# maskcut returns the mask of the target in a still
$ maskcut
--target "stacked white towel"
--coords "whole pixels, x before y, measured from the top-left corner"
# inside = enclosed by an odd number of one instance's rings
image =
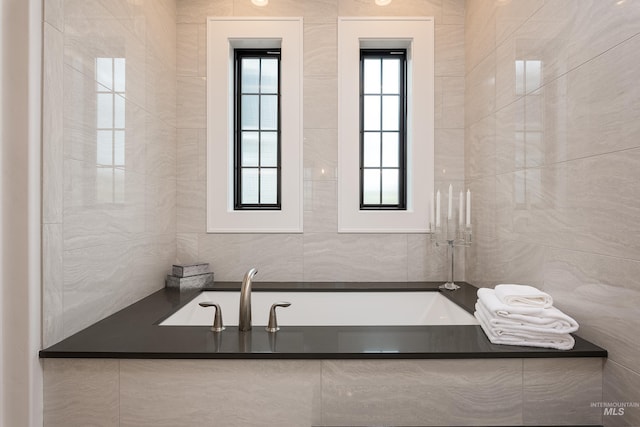
[[[530,346],[561,349],[566,350],[573,348],[576,340],[569,334],[578,330],[578,323],[572,318],[553,306],[553,301],[551,296],[531,286],[521,285],[499,285],[494,289],[482,288],[478,290],[478,300],[475,307],[475,315],[484,331],[492,343],[500,344]]]

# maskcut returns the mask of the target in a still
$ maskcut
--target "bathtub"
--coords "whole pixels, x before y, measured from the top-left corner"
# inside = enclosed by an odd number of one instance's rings
[[[291,303],[290,307],[277,309],[278,326],[400,326],[439,325],[477,325],[478,323],[473,316],[438,292],[428,291],[382,292],[361,291],[355,292],[314,292],[292,291],[287,292],[256,291],[252,292],[252,321],[254,326],[267,326],[270,306],[275,302],[286,301]],[[215,309],[199,307],[199,302],[210,301],[220,304],[223,316],[225,326],[237,326],[239,315],[239,292],[223,291],[204,291],[159,324],[162,326],[211,326]]]

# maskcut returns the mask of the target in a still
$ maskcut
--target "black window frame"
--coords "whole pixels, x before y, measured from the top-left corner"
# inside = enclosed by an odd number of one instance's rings
[[[360,54],[359,109],[360,107],[359,120],[359,200],[360,210],[407,210],[407,204],[407,49],[370,49],[360,48]],[[388,57],[400,58],[401,69],[399,75],[400,79],[399,86],[400,105],[399,112],[399,131],[386,131],[387,132],[397,132],[399,139],[399,163],[397,168],[382,167],[382,134],[386,132],[382,129],[383,112],[381,107],[381,129],[377,132],[381,133],[381,162],[378,168],[364,166],[364,138],[365,134],[364,125],[364,59],[369,58],[378,58],[383,59]],[[398,204],[382,204],[382,172],[380,187],[380,204],[364,204],[364,173],[365,169],[398,169],[399,173],[398,186]],[[383,97],[382,90],[380,96]]]
[[[276,48],[272,49],[234,49],[234,56],[234,210],[281,210],[281,192],[282,188],[281,177],[281,63],[281,49]],[[241,127],[242,119],[242,88],[241,61],[245,58],[277,58],[278,69],[277,90],[277,128],[275,132],[277,136],[277,167],[262,167],[260,157],[260,143],[262,130],[259,125],[256,131],[259,135],[258,144],[258,167],[252,167],[242,166],[242,131]],[[276,203],[260,203],[260,171],[258,175],[258,203],[242,203],[242,170],[247,168],[264,169],[276,169],[277,175],[277,198]],[[250,95],[259,95],[259,124],[261,114],[260,105],[262,92]]]

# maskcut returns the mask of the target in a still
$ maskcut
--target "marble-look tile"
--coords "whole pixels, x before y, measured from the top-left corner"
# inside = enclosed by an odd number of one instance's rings
[[[43,347],[47,347],[62,340],[64,336],[62,315],[64,310],[63,299],[64,290],[63,287],[63,237],[62,224],[44,224],[42,228],[42,282],[43,298],[42,305],[43,309],[42,330]]]
[[[218,0],[214,1],[208,0],[191,0],[185,1],[179,0],[177,3],[177,23],[192,23],[205,24],[207,16],[233,16],[234,0]]]
[[[268,16],[272,17],[289,16],[303,16],[303,2],[296,0],[270,0],[267,6],[262,7],[254,5],[251,1],[239,0],[233,0],[233,12],[234,16]]]
[[[318,129],[336,129],[338,121],[338,112],[337,79],[333,76],[314,76],[304,78],[304,98],[303,102],[304,114],[304,127]]]
[[[198,180],[198,129],[177,129],[176,156],[176,175],[178,180],[182,180],[191,181]]]
[[[442,5],[443,9],[442,14],[443,14],[442,23],[446,25],[464,25],[465,15],[465,0],[444,0]]]
[[[177,55],[176,59],[177,63],[176,72],[178,76],[199,76],[199,28],[200,24],[177,24],[176,35],[177,39],[176,43]]]
[[[44,0],[44,21],[55,28],[60,31],[64,31],[64,0]]]
[[[145,230],[149,233],[157,233],[164,234],[176,232],[177,203],[176,182],[175,177],[171,178],[147,177],[145,188]]]
[[[303,281],[303,237],[299,234],[203,234],[199,235],[199,261],[210,263],[211,268],[215,273],[215,280],[222,281],[240,281],[247,270],[253,267],[257,268],[259,273],[254,280],[259,281]]]
[[[65,159],[64,230],[65,250],[116,242],[126,240],[137,233],[143,232],[145,228],[145,176],[115,169],[97,169],[95,163],[87,163]]]
[[[335,22],[333,23],[309,24],[304,24],[304,76],[325,75],[335,75],[337,72],[337,26]]]
[[[182,78],[175,79],[175,68],[169,66],[159,57],[147,53],[146,58],[146,68],[147,66],[145,93],[145,101],[147,109],[150,113],[170,126],[176,127],[178,119],[181,117],[178,113],[183,110],[181,102],[185,100],[184,96],[193,96],[194,105],[201,106],[201,110],[192,112],[197,115],[195,120],[205,118],[205,81],[201,79],[202,83],[201,88],[201,92],[191,92],[187,94],[180,94],[179,90],[183,89],[188,92],[194,88],[189,85],[181,88]],[[182,98],[178,95],[184,95]]]
[[[119,360],[83,359],[44,359],[44,426],[49,427],[113,426],[119,426]]]
[[[407,281],[407,239],[405,234],[342,234],[320,233],[304,233],[304,281]]]
[[[149,233],[138,243],[134,246],[133,260],[129,276],[130,281],[137,284],[136,289],[128,291],[129,301],[125,306],[131,304],[131,301],[136,301],[164,287],[166,275],[171,272],[171,266],[175,263],[177,251],[176,250],[176,235],[175,231],[170,231],[166,234],[160,234],[155,229],[153,234]]]
[[[465,81],[464,77],[442,77],[438,79],[441,86],[441,103],[442,109],[440,119],[436,115],[435,126],[436,129],[460,129],[465,127],[465,104],[464,100],[465,92]]]
[[[304,180],[337,180],[338,145],[337,136],[337,130],[335,129],[304,129],[303,163],[304,167]]]
[[[435,25],[435,76],[457,76],[461,77],[465,75],[464,25]]]
[[[442,17],[442,0],[412,0],[394,1],[386,6],[376,6],[372,1],[358,0],[339,0],[338,16],[434,16],[436,24],[440,24]]]
[[[523,359],[523,421],[525,425],[551,425],[560,423],[576,425],[587,424],[602,424],[602,413],[600,408],[590,407],[591,402],[598,402],[602,397],[602,370],[603,358],[555,358],[553,359]]]
[[[635,83],[637,64],[633,57],[640,47],[640,36],[636,36],[590,61],[567,75],[567,110],[571,112],[567,118],[567,131],[568,137],[567,158],[571,159],[605,153],[639,146],[640,124],[637,119],[640,114],[640,90]],[[603,82],[603,84],[593,84],[596,82]]]
[[[518,359],[492,360],[409,360],[323,361],[322,370],[323,425],[343,426],[348,425],[482,425],[517,424],[522,421],[522,361]]]
[[[465,131],[465,171],[469,179],[473,179],[484,176],[496,175],[496,119],[495,115],[490,115],[467,127]]]
[[[178,360],[128,360],[121,362],[121,382],[120,393],[122,426],[161,426],[194,425],[227,426],[235,425],[252,426],[273,426],[318,425],[320,420],[320,361],[232,360],[214,360],[200,361]]]
[[[178,128],[206,128],[206,80],[200,77],[178,77],[177,88],[177,114],[176,123]]]
[[[492,52],[486,57],[472,70],[467,75],[465,83],[465,126],[468,127],[487,117],[495,111],[495,52]]]
[[[186,264],[199,262],[198,245],[198,233],[176,233],[176,264]]]
[[[185,181],[179,180],[177,183],[177,231],[181,233],[186,232],[206,232],[206,183],[203,181]]]
[[[512,172],[524,168],[527,157],[526,152],[527,145],[525,127],[525,98],[521,97],[516,101],[508,105],[496,112],[495,117],[495,171],[498,173]],[[540,138],[546,139],[546,135],[544,132]],[[541,134],[538,131],[536,136]]]
[[[175,179],[177,174],[176,159],[176,129],[153,117],[147,116],[145,149],[146,157],[146,175],[152,177],[156,177],[168,179],[172,178]]]
[[[176,70],[177,42],[176,30],[177,30],[175,10],[171,10],[171,7],[167,7],[168,3],[161,1],[153,1],[149,2],[145,2],[142,9],[145,21],[145,46],[148,53],[162,60],[165,65],[173,70]]]
[[[437,179],[455,181],[464,181],[464,168],[465,164],[464,153],[464,129],[435,129],[435,169]],[[443,175],[441,171],[447,171]]]
[[[207,28],[206,24],[198,24],[198,76],[202,77],[206,77],[207,75]]]
[[[467,1],[465,4],[465,66],[467,75],[491,53],[495,50],[495,33],[496,35],[495,20],[496,9],[494,3],[489,2]]]
[[[640,371],[640,362],[637,357],[640,351],[640,343],[635,332],[640,325],[640,286],[638,280],[640,272],[640,261],[613,257],[584,252],[558,249],[547,249],[544,270],[544,282],[543,289],[554,297],[554,304],[577,320],[580,326],[579,335],[607,349],[609,353],[609,359],[635,371]]]
[[[304,181],[304,233],[317,232],[337,232],[337,183],[334,181]]]
[[[338,0],[307,0],[303,2],[303,15],[305,23],[335,23],[338,15]]]
[[[636,405],[640,403],[640,373],[628,369],[610,359],[605,362],[603,394],[602,402],[621,403],[635,403]],[[603,423],[608,427],[630,427],[640,425],[640,407],[626,407],[623,414],[619,413],[620,409],[616,409],[616,415],[609,415],[603,416]],[[604,408],[599,409],[604,415]]]
[[[544,4],[545,0],[531,0],[523,2],[519,1],[511,2],[512,1],[496,3],[495,20],[495,40],[496,46],[499,46],[503,41],[509,37],[539,10]]]
[[[408,244],[408,281],[442,281],[443,283],[447,281],[449,272],[449,264],[446,246],[436,246],[429,234],[407,234]],[[454,255],[454,281],[461,281],[465,280],[465,256],[466,249],[462,248],[456,248]]]
[[[63,113],[64,93],[64,38],[62,33],[46,22],[44,28],[42,126],[43,141],[42,148],[42,223],[61,223],[63,207],[63,167],[64,143],[63,139],[64,117]]]

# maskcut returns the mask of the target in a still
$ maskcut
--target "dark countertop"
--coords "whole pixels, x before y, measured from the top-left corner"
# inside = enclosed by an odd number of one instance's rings
[[[207,326],[157,326],[159,322],[188,302],[200,291],[181,292],[171,289],[162,289],[122,310],[48,348],[40,351],[40,358],[119,358],[162,359],[417,359],[606,357],[605,350],[575,335],[575,347],[568,351],[529,347],[492,345],[478,325],[452,326],[378,326],[284,327],[274,335],[258,327],[249,332],[239,332],[237,327],[231,326],[221,333],[212,333]],[[387,291],[418,290],[438,291],[439,282],[345,283],[316,283],[254,282],[253,291],[267,290],[344,291],[364,290]],[[458,283],[463,287],[455,291],[442,291],[445,296],[473,314],[477,288],[465,283]],[[213,290],[239,290],[241,284],[232,282],[215,282]]]

